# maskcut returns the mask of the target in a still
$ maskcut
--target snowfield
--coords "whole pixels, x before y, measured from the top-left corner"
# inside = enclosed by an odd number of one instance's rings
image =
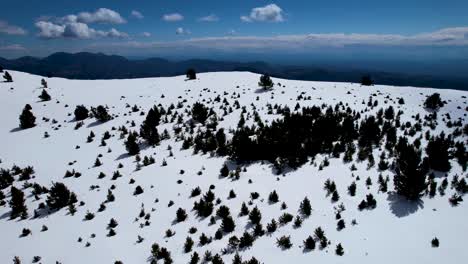
[[[251,209],[256,206],[261,210],[263,226],[287,212],[298,216],[299,205],[306,195],[310,199],[313,211],[300,228],[294,228],[292,222],[258,238],[251,248],[238,251],[245,261],[255,256],[261,263],[459,263],[468,258],[466,247],[468,231],[468,206],[465,200],[457,206],[451,206],[448,200],[456,191],[449,185],[444,196],[438,194],[433,198],[424,195],[418,203],[412,203],[393,193],[393,171],[380,172],[376,165],[369,169],[366,162],[344,163],[342,158],[329,158],[330,165],[320,170],[319,166],[326,157],[321,155],[297,169],[277,176],[269,162],[244,165],[238,181],[220,177],[220,170],[227,158],[206,154],[194,154],[192,149],[182,150],[182,141],[173,136],[174,120],[158,125],[159,134],[166,128],[171,136],[155,147],[142,147],[140,157],[153,155],[156,163],[137,170],[135,157],[128,155],[118,130],[111,130],[122,126],[137,132],[150,107],[160,104],[167,109],[172,103],[178,113],[184,113],[184,123],[190,118],[187,113],[195,102],[201,102],[217,111],[220,127],[224,127],[228,140],[233,136],[228,129],[236,129],[242,109],[236,109],[224,117],[220,103],[213,100],[219,95],[233,106],[235,99],[251,113],[253,104],[265,123],[281,117],[276,114],[267,114],[267,104],[288,105],[292,111],[298,102],[301,107],[326,104],[333,106],[341,101],[365,116],[393,104],[395,111],[402,110],[401,122],[414,121],[413,116],[419,113],[423,117],[429,113],[422,105],[427,96],[437,92],[447,104],[438,111],[438,126],[430,134],[437,135],[444,130],[447,135],[456,128],[449,128],[441,121],[448,112],[452,120],[467,124],[468,91],[374,85],[369,87],[358,84],[299,81],[272,78],[275,85],[271,91],[264,91],[258,85],[259,75],[245,72],[198,73],[197,80],[186,81],[185,76],[119,80],[72,80],[57,78],[46,78],[52,101],[42,102],[37,98],[42,91],[40,76],[10,70],[14,83],[0,83],[0,168],[34,166],[35,174],[28,182],[50,187],[53,182],[63,182],[85,205],[76,206],[77,211],[72,217],[66,208],[34,217],[34,210],[47,199],[47,194],[40,195],[38,200],[31,194],[32,188],[23,189],[24,181],[15,180],[14,185],[24,191],[29,214],[27,219],[10,219],[10,188],[4,189],[6,205],[0,206],[0,263],[10,263],[18,255],[23,263],[31,263],[34,256],[41,256],[39,263],[113,263],[118,260],[126,264],[151,262],[151,245],[156,242],[170,251],[174,263],[189,263],[192,252],[197,252],[202,259],[207,250],[220,255],[232,235],[239,237],[247,230],[252,231],[247,217],[237,217],[243,201]],[[201,197],[190,198],[190,191],[199,185],[203,195],[211,185],[215,185],[213,192],[230,210],[236,225],[234,232],[203,247],[198,244],[201,233],[213,237],[221,222],[210,225],[210,217],[203,219],[196,217],[192,204]],[[75,130],[74,110],[77,105],[93,106],[106,105],[113,119],[103,124],[89,117],[82,127]],[[303,242],[320,225],[331,243],[324,250],[304,251]],[[26,104],[30,104],[36,119],[36,127],[24,130],[19,129],[19,116]],[[341,199],[333,204],[323,188],[326,179],[334,180]],[[357,205],[370,192],[377,201],[376,209],[359,211]],[[347,208],[341,215],[347,227],[338,232],[334,210],[341,202]],[[454,176],[465,179],[468,175],[453,158],[447,181]],[[100,204],[106,200],[107,190],[114,184],[115,202],[106,203],[105,211],[98,212]],[[276,244],[276,239],[284,235],[291,237],[292,248],[282,250]],[[390,178],[387,193],[380,192],[377,180],[379,173]],[[189,218],[181,223],[174,223],[178,207],[186,210]],[[116,235],[109,238],[107,226],[111,218],[117,219]],[[184,253],[184,245],[187,235],[196,242],[191,253]],[[280,202],[273,204],[268,203],[268,194],[274,190],[278,193]],[[142,208],[151,215],[149,227],[144,225],[145,219],[138,217]],[[356,197],[348,195],[347,188],[353,180],[357,183]],[[366,105],[371,95],[380,104],[371,110]],[[63,178],[67,170],[81,172],[81,177]],[[344,249],[344,256],[335,255],[335,247],[340,242]],[[106,130],[112,135],[101,147],[101,138]],[[221,256],[225,263],[231,263],[234,254],[226,254]],[[33,234],[21,238],[22,228],[29,228]],[[251,192],[257,192],[261,195],[249,205]],[[96,136],[92,143],[85,142],[91,130]],[[95,214],[94,220],[84,221],[87,211]],[[441,245],[437,249],[430,245],[435,236]],[[145,192],[134,196],[135,186],[141,186]],[[117,169],[123,175],[116,180],[110,179]],[[102,166],[95,167],[94,162],[100,153]],[[236,198],[228,199],[229,190],[235,190]],[[176,233],[173,237],[165,237],[168,228]],[[440,184],[444,176],[440,172],[435,179]],[[199,230],[193,235],[188,233],[190,226]],[[374,149],[377,165],[381,151]],[[133,113],[128,106],[138,106],[139,111]],[[310,100],[296,100],[301,93]],[[365,182],[369,176],[373,184],[367,187]],[[104,172],[107,176],[98,180],[99,172]],[[287,203],[287,209],[281,210],[281,202]],[[406,104],[398,104],[398,98],[403,98]],[[230,170],[237,166],[228,160]],[[177,108],[177,103],[184,101],[183,108]],[[467,145],[467,134],[460,136]],[[349,169],[353,163],[357,168],[356,172]],[[253,124],[253,118],[248,118],[246,124]],[[43,225],[48,227],[47,231],[41,231]],[[423,136],[422,147],[427,144]],[[144,239],[137,243],[138,235]],[[164,159],[168,166],[161,166]],[[350,224],[355,218],[357,225]],[[137,126],[130,127],[133,120]]]

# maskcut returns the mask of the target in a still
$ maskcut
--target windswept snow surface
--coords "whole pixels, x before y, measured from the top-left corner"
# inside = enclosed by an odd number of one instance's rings
[[[447,103],[438,113],[439,126],[430,134],[437,135],[440,131],[452,132],[441,120],[447,112],[454,121],[461,119],[465,126],[468,92],[425,88],[381,86],[364,87],[358,84],[299,81],[274,79],[274,90],[266,92],[258,87],[259,75],[245,72],[198,73],[198,80],[186,81],[184,76],[125,80],[72,80],[57,78],[47,78],[51,102],[40,102],[38,97],[41,92],[40,76],[11,71],[14,83],[0,83],[0,167],[9,169],[15,164],[21,167],[34,166],[34,178],[28,181],[50,187],[52,182],[64,182],[85,205],[77,207],[77,213],[72,217],[66,208],[33,219],[33,212],[48,195],[41,195],[39,200],[34,199],[30,188],[24,190],[29,214],[26,220],[10,220],[9,188],[4,189],[6,205],[0,207],[0,263],[11,263],[14,256],[19,256],[24,263],[31,263],[34,256],[42,256],[41,263],[114,263],[117,259],[126,264],[149,263],[151,246],[155,242],[169,250],[175,263],[188,263],[193,252],[197,252],[202,259],[206,249],[216,254],[226,247],[230,236],[241,236],[248,226],[248,217],[238,217],[242,202],[248,203],[251,191],[261,194],[249,207],[259,206],[264,226],[285,212],[297,215],[300,202],[307,196],[311,201],[313,212],[296,230],[292,223],[279,227],[276,232],[259,237],[251,248],[239,252],[245,260],[254,256],[263,263],[460,263],[467,259],[468,209],[466,201],[453,208],[447,200],[456,191],[448,187],[445,196],[423,197],[419,203],[410,203],[393,194],[393,173],[388,170],[381,173],[390,177],[388,193],[378,192],[377,178],[379,173],[377,166],[367,169],[367,162],[356,163],[357,171],[350,171],[351,163],[343,163],[342,158],[330,158],[330,165],[319,171],[319,165],[325,156],[318,155],[313,163],[309,162],[298,169],[277,176],[268,162],[246,165],[238,181],[219,177],[219,171],[227,158],[193,153],[193,149],[181,150],[182,141],[176,141],[172,130],[174,123],[162,123],[158,128],[160,133],[166,128],[172,137],[155,147],[143,148],[139,156],[153,155],[157,163],[136,170],[135,158],[128,156],[119,132],[111,129],[124,125],[130,130],[138,130],[145,116],[126,107],[136,105],[145,113],[154,105],[169,106],[187,100],[177,112],[182,113],[198,101],[214,107],[221,118],[220,103],[213,101],[216,96],[227,99],[231,106],[236,100],[250,112],[254,104],[263,120],[267,123],[281,115],[268,115],[266,104],[288,105],[292,110],[297,103],[303,106],[344,103],[358,111],[366,109],[368,99],[373,93],[380,106],[361,114],[375,113],[379,108],[393,105],[396,111],[403,110],[401,122],[414,121],[411,116],[429,114],[422,105],[427,96],[437,91]],[[210,219],[197,218],[192,208],[199,197],[189,198],[191,189],[199,186],[204,194],[214,184],[214,194],[230,209],[236,224],[235,232],[202,247],[197,242],[202,232],[212,237],[222,221],[210,226]],[[104,124],[88,117],[80,129],[76,130],[73,112],[76,105],[87,106],[107,105],[114,119]],[[303,242],[320,225],[332,243],[324,250],[303,251]],[[19,116],[25,104],[30,104],[36,119],[36,128],[19,130]],[[219,123],[230,139],[229,127],[235,130],[242,110],[235,109]],[[326,179],[335,180],[341,201],[333,204],[322,187]],[[377,200],[377,209],[359,211],[356,206],[370,192]],[[347,209],[341,214],[346,223],[346,229],[337,232],[334,208],[342,202]],[[107,203],[104,212],[97,212],[111,185],[115,185],[115,202]],[[284,251],[276,246],[276,239],[284,235],[291,236],[292,248]],[[455,176],[467,177],[454,158],[448,180]],[[173,224],[179,206],[188,212],[188,219],[181,223]],[[151,217],[149,226],[140,227],[144,220],[138,217],[142,204]],[[108,237],[107,224],[111,218],[117,219],[116,236]],[[184,253],[183,246],[188,235],[196,242],[191,253]],[[280,202],[270,206],[267,195],[273,190],[278,191]],[[346,189],[353,180],[357,183],[356,197],[349,196]],[[65,171],[73,169],[81,173],[81,177],[64,178]],[[110,180],[119,163],[124,164],[120,171],[123,177]],[[334,254],[337,243],[343,244],[345,254],[341,257]],[[113,136],[100,147],[102,135],[107,130]],[[440,248],[431,248],[431,241],[435,236],[440,240]],[[101,153],[103,166],[94,167],[94,160]],[[88,210],[96,215],[90,222],[83,219]],[[234,254],[222,255],[224,263],[231,263]],[[91,130],[97,135],[93,142],[85,143]],[[145,192],[134,197],[133,192],[139,184]],[[23,228],[31,229],[32,235],[20,237]],[[226,199],[231,188],[238,195],[235,199]],[[199,230],[193,236],[187,232],[192,225]],[[373,183],[368,189],[364,182],[369,176]],[[378,164],[380,152],[376,148],[373,154]],[[175,232],[174,237],[166,237],[167,228]],[[302,93],[311,100],[295,100]],[[16,180],[14,185],[22,189],[24,183]],[[56,119],[58,123],[46,122],[42,118]],[[99,172],[105,172],[106,178],[98,179]],[[284,201],[289,208],[281,210],[280,205]],[[402,106],[397,103],[400,97],[406,102]],[[40,232],[43,225],[48,226],[48,231]],[[138,234],[145,239],[137,244]],[[91,185],[99,185],[98,189],[90,190]],[[167,166],[161,166],[163,159],[167,160]],[[436,177],[439,186],[443,177]],[[353,218],[358,225],[350,225]],[[172,146],[172,157],[167,147]],[[246,124],[254,123],[251,117]],[[44,139],[44,132],[51,136]],[[136,123],[135,127],[130,126],[131,121]]]

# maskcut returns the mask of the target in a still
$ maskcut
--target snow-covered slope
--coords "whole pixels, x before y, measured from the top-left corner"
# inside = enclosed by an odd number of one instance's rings
[[[267,114],[267,104],[288,105],[292,110],[298,101],[301,106],[334,105],[341,101],[357,111],[368,109],[362,115],[374,113],[381,107],[393,105],[396,111],[402,110],[401,123],[411,120],[418,112],[422,117],[428,113],[423,106],[425,98],[436,91],[448,103],[438,111],[439,120],[448,112],[453,120],[460,120],[467,125],[468,92],[423,88],[380,86],[365,87],[358,84],[315,82],[273,79],[277,84],[272,91],[265,92],[258,87],[259,75],[241,72],[200,73],[197,80],[187,82],[184,76],[125,80],[71,80],[56,78],[47,79],[51,101],[40,103],[38,96],[42,90],[40,83],[42,77],[10,70],[14,83],[0,83],[0,168],[10,169],[15,163],[18,167],[34,166],[34,178],[28,181],[49,187],[54,182],[64,182],[85,204],[77,207],[77,213],[72,217],[66,208],[34,218],[33,211],[47,199],[44,194],[37,201],[31,193],[31,188],[25,189],[29,218],[10,220],[8,202],[0,208],[0,263],[10,263],[15,255],[30,264],[34,256],[42,256],[41,263],[114,263],[117,259],[125,263],[149,263],[151,246],[155,242],[169,250],[175,263],[188,263],[194,250],[202,257],[207,249],[216,255],[226,246],[231,235],[240,237],[249,226],[247,217],[237,217],[242,202],[249,203],[251,191],[261,194],[249,207],[259,206],[264,225],[285,212],[297,215],[300,202],[307,196],[311,201],[313,211],[300,228],[294,228],[292,223],[279,227],[276,232],[259,237],[251,248],[239,252],[245,260],[253,256],[265,263],[459,263],[468,258],[466,246],[468,207],[465,201],[453,208],[447,200],[455,191],[449,188],[444,196],[423,197],[419,203],[410,203],[391,193],[393,186],[391,179],[388,193],[378,192],[377,179],[379,172],[375,166],[367,170],[367,162],[354,162],[358,171],[350,171],[351,163],[343,163],[342,159],[330,158],[330,165],[320,170],[318,166],[325,157],[318,155],[314,161],[283,175],[275,175],[270,164],[255,163],[246,166],[238,181],[219,177],[219,171],[227,158],[193,153],[193,149],[181,150],[182,143],[173,137],[173,123],[163,123],[158,128],[160,133],[166,128],[172,137],[162,141],[159,146],[141,149],[141,157],[152,155],[156,160],[155,164],[136,170],[135,158],[128,156],[119,132],[111,129],[125,125],[129,129],[138,131],[146,112],[154,105],[168,106],[186,100],[179,112],[189,111],[194,102],[202,102],[218,111],[218,116],[223,116],[219,103],[212,100],[219,95],[232,103],[236,100],[250,112],[254,104],[265,123],[281,116]],[[236,224],[235,232],[204,246],[198,245],[198,237],[203,233],[213,237],[220,224],[210,225],[210,219],[199,219],[191,209],[198,198],[190,198],[190,191],[198,185],[205,194],[211,184],[215,186],[214,193],[230,209]],[[90,118],[84,121],[84,126],[76,130],[73,112],[77,105],[93,106],[107,105],[114,118],[104,124]],[[332,243],[323,250],[303,251],[303,242],[320,225]],[[18,118],[25,104],[30,104],[37,119],[35,128],[20,130]],[[236,129],[242,109],[235,109],[218,123],[220,127]],[[335,180],[341,201],[332,203],[323,188],[326,179]],[[377,209],[359,211],[356,206],[370,192],[377,200]],[[342,215],[347,227],[340,231],[336,229],[335,207],[342,202],[346,208]],[[290,236],[293,247],[285,251],[277,247],[276,239],[284,235]],[[448,178],[468,176],[453,159]],[[115,202],[107,203],[104,211],[98,212],[100,204],[106,200],[107,191],[114,184]],[[188,220],[175,224],[176,210],[180,207],[188,212]],[[107,224],[111,218],[117,219],[116,236],[108,237]],[[196,243],[191,253],[183,253],[186,236],[191,236]],[[145,220],[138,217],[142,206],[151,216],[149,226],[141,225]],[[268,204],[268,195],[274,189],[279,195],[280,203]],[[431,134],[453,131],[443,121]],[[347,188],[353,180],[357,183],[356,196],[347,195]],[[366,102],[372,94],[380,105],[370,110]],[[65,171],[74,169],[83,176],[64,178]],[[101,147],[101,136],[108,130],[112,137]],[[335,245],[343,244],[345,255],[335,255]],[[431,241],[436,236],[440,241],[440,248],[431,248]],[[93,142],[85,143],[91,130],[97,135]],[[83,220],[88,210],[96,215],[91,221]],[[33,233],[25,237],[20,236],[23,228],[29,228]],[[225,263],[231,263],[234,254],[222,255]],[[112,172],[120,170],[122,177],[112,181]],[[235,199],[226,199],[231,188],[238,195]],[[138,184],[145,191],[139,195],[132,194]],[[95,168],[94,163],[100,153],[103,165]],[[166,237],[166,229],[174,230],[175,236]],[[140,107],[139,112],[132,112],[127,105]],[[199,229],[193,236],[188,231],[191,226]],[[311,100],[295,100],[302,93]],[[393,179],[393,173],[388,170],[381,173]],[[367,189],[365,181],[370,176],[372,185]],[[24,182],[15,181],[14,185],[22,189]],[[280,210],[281,202],[286,202],[288,209]],[[98,179],[99,172],[105,172],[106,178]],[[55,119],[57,123],[47,122],[42,118]],[[404,98],[405,104],[397,104],[398,98]],[[377,148],[373,155],[378,159],[380,152]],[[9,201],[9,188],[3,191]],[[49,227],[47,231],[41,232],[42,225]],[[137,244],[138,235],[145,239]],[[167,161],[167,166],[162,166],[163,159]],[[357,225],[350,224],[355,218]],[[120,162],[124,168],[117,169]],[[170,200],[175,204],[168,207]],[[46,131],[51,137],[45,138]]]

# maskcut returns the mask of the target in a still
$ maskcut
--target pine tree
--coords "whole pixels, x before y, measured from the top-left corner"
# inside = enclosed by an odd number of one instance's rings
[[[103,122],[109,121],[111,118],[111,117],[107,111],[107,110],[104,106],[100,105],[99,106],[95,108],[93,106],[91,109],[91,113],[92,111],[93,115],[98,121]]]
[[[249,219],[251,223],[251,224],[256,225],[260,223],[262,217],[260,211],[257,207],[254,207],[251,211],[249,215]]]
[[[441,133],[438,137],[430,139],[427,145],[426,152],[428,156],[428,162],[431,169],[444,172],[448,172],[451,167],[449,160],[450,160],[449,151],[450,145],[450,140],[446,139],[444,133]]]
[[[51,100],[51,96],[49,95],[45,89],[43,89],[41,95],[37,96],[43,101],[49,101]]]
[[[224,164],[220,171],[220,175],[223,177],[227,177],[229,174],[229,170],[226,164]]]
[[[209,115],[209,112],[207,107],[201,103],[197,102],[193,105],[192,110],[192,119],[200,123],[204,124],[207,119]]]
[[[27,216],[27,208],[25,204],[25,202],[24,193],[20,190],[12,186],[11,189],[11,199],[9,203],[11,209],[10,218],[14,219],[20,216],[23,217],[23,216]]]
[[[130,132],[128,135],[127,139],[125,142],[125,146],[127,151],[129,155],[135,155],[139,153],[140,151],[139,144],[138,146],[137,140],[137,136],[135,132]]]
[[[187,253],[191,252],[194,244],[194,241],[191,239],[193,238],[187,237],[184,245],[184,252]]]
[[[188,80],[195,80],[196,78],[196,71],[193,69],[188,69],[186,73],[186,76]]]
[[[65,185],[65,184],[58,182],[54,183],[50,189],[49,194],[46,201],[48,206],[52,209],[60,209],[68,205],[76,200],[76,197]]]
[[[22,112],[22,113],[19,118],[20,120],[20,128],[25,129],[31,128],[35,126],[35,122],[36,118],[31,111],[32,109],[32,107],[28,104],[27,103]]]
[[[84,120],[84,119],[88,118],[89,114],[89,110],[83,105],[77,105],[74,111],[75,119],[78,121]]]
[[[337,244],[335,252],[337,255],[342,256],[344,254],[344,250],[340,242],[339,244]]]
[[[179,223],[185,221],[187,218],[187,214],[184,209],[180,208],[179,208],[176,213],[176,221]]]
[[[220,254],[216,254],[215,257],[214,255],[211,261],[212,261],[212,264],[224,264],[223,260],[222,259],[219,255]]]
[[[235,228],[235,224],[233,218],[230,216],[223,218],[222,221],[221,226],[222,230],[226,233],[230,233],[230,232],[234,231]]]
[[[310,201],[306,196],[301,203],[300,206],[300,210],[301,214],[302,214],[307,217],[311,215],[312,208],[310,202]]]
[[[13,78],[12,77],[7,70],[6,72],[5,70],[5,72],[3,76],[4,80],[5,78],[5,82],[13,82]]]
[[[239,242],[239,246],[241,249],[244,248],[248,248],[252,246],[254,241],[254,237],[249,233],[248,232],[244,232],[242,237],[240,238]]]
[[[265,89],[269,89],[273,87],[273,82],[270,77],[269,75],[265,74],[261,76],[258,85],[264,88]]]
[[[433,110],[437,110],[445,104],[441,101],[440,95],[439,93],[435,93],[427,97],[427,98],[424,103],[424,106],[429,109]]]
[[[316,243],[312,236],[308,236],[304,242],[303,241],[304,247],[307,250],[314,250],[316,246]]]
[[[278,194],[277,194],[275,190],[273,190],[269,195],[268,199],[271,204],[277,203],[279,200]]]
[[[194,252],[191,257],[189,264],[198,264],[200,260],[200,258],[197,252]]]
[[[413,146],[409,144],[405,138],[400,138],[397,148],[396,169],[395,167],[396,174],[394,177],[394,186],[397,193],[404,196],[411,201],[419,198],[422,192],[426,189],[425,176],[428,169],[427,162],[421,162],[421,155]]]

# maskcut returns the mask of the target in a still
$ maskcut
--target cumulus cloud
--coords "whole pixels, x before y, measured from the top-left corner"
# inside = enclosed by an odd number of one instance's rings
[[[18,26],[12,25],[5,21],[0,20],[0,33],[2,33],[10,35],[26,35],[27,33],[27,31],[22,28]]]
[[[79,22],[71,22],[61,25],[50,22],[44,21],[38,21],[35,25],[39,30],[38,36],[45,39],[67,38],[86,39],[96,38],[101,37],[120,38],[124,38],[128,37],[128,33],[121,32],[113,28],[107,31],[92,29],[87,24]]]
[[[131,13],[131,15],[135,18],[139,19],[143,19],[144,17],[142,13],[136,10],[133,10]]]
[[[12,44],[10,45],[0,46],[0,50],[3,51],[25,51],[26,49],[26,48],[19,44]]]
[[[176,34],[179,35],[187,35],[191,33],[190,31],[181,27],[180,27],[176,29]]]
[[[170,22],[174,22],[183,20],[184,18],[181,14],[177,13],[173,13],[171,14],[167,14],[163,15],[162,19],[165,21]]]
[[[86,24],[95,23],[121,24],[126,23],[126,20],[117,12],[113,10],[105,8],[100,8],[94,12],[90,13],[91,12],[81,12],[76,16],[77,18],[77,22],[86,23]]]
[[[264,22],[280,22],[284,21],[283,15],[283,11],[278,5],[274,4],[270,4],[263,7],[257,7],[252,9],[250,13],[250,15],[246,16],[245,15],[240,17],[241,21],[246,22],[251,22],[255,21]]]
[[[144,37],[151,37],[151,33],[147,32],[143,32],[141,35]]]
[[[219,21],[219,17],[214,14],[210,14],[210,15],[199,18],[198,20],[202,22],[214,22]]]
[[[88,24],[98,23],[103,24],[119,24],[126,23],[126,21],[120,14],[113,10],[105,8],[100,8],[93,12],[81,12],[77,14],[71,14],[60,17],[47,17],[43,16],[39,18],[35,24],[36,28],[39,30],[38,35],[41,38],[47,39],[66,38],[87,39],[103,37],[116,38],[125,38],[129,36],[126,32],[121,32],[114,28],[107,30],[98,30],[91,28]]]

